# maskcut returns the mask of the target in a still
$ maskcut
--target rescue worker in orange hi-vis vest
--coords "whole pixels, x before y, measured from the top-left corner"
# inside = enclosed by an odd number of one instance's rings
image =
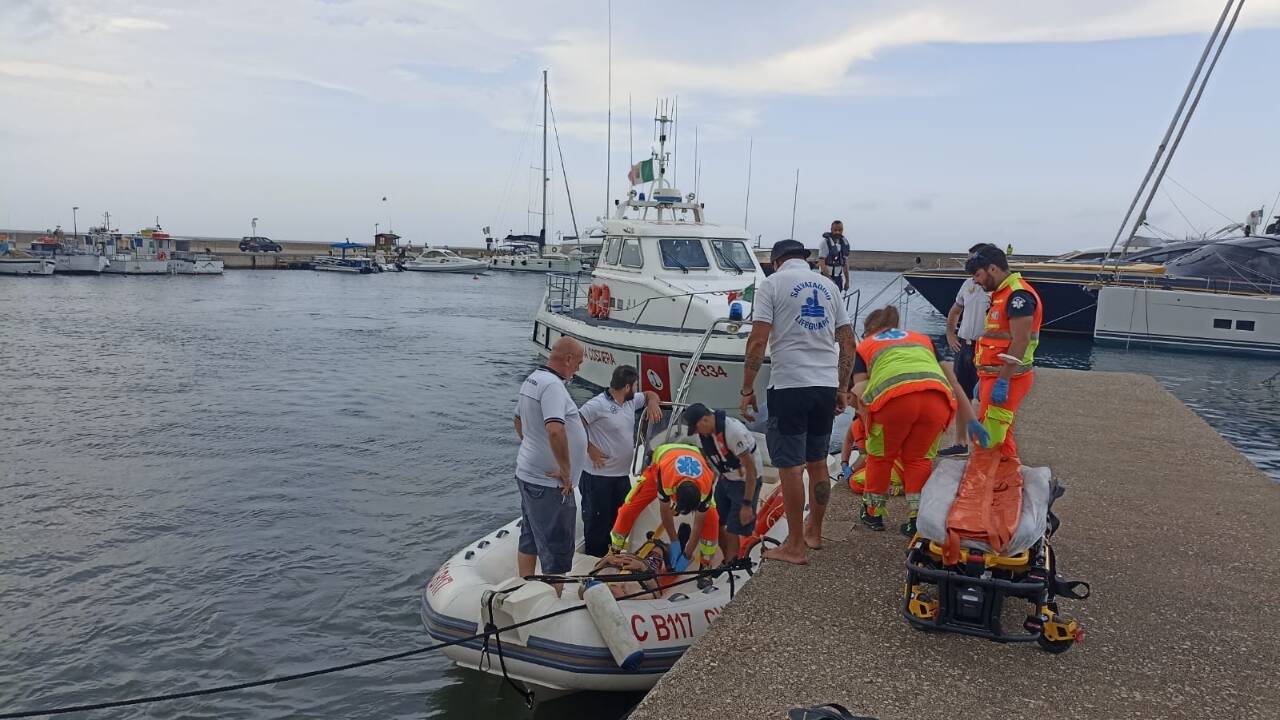
[[[885,502],[894,468],[899,463],[909,511],[907,522],[898,528],[905,535],[914,537],[922,490],[929,477],[939,444],[955,413],[980,445],[987,445],[986,430],[976,419],[950,364],[939,362],[935,347],[928,336],[899,328],[900,317],[897,307],[890,305],[869,313],[864,325],[864,338],[857,347],[853,377],[855,392],[866,409],[868,425],[864,446],[868,454],[860,520],[865,528],[884,531]]]
[[[718,549],[719,517],[713,493],[716,474],[697,446],[680,443],[668,443],[655,448],[651,462],[645,469],[620,508],[611,533],[611,551],[619,552],[625,549],[632,529],[641,512],[656,498],[660,501],[660,517],[669,539],[674,542],[678,536],[675,524],[675,515],[692,514],[691,534],[681,554],[692,564],[696,556],[699,568],[709,566]],[[693,547],[696,542],[701,552],[695,554]]]
[[[1012,430],[1017,410],[1034,383],[1033,362],[1043,318],[1043,305],[1037,292],[1019,273],[1010,271],[1006,254],[996,247],[987,246],[972,255],[966,263],[965,270],[973,276],[973,281],[992,294],[984,328],[976,344],[974,361],[979,375],[979,416],[990,435],[992,446],[1000,446],[1002,459],[1018,459],[1017,449]]]

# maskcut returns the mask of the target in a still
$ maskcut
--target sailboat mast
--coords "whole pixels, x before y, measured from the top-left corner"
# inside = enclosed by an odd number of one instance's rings
[[[542,162],[541,167],[542,183],[541,212],[541,229],[539,239],[540,252],[544,249],[546,242],[546,217],[548,176],[547,171],[547,139],[548,101],[549,91],[547,81],[547,70],[543,70],[544,87],[542,148]]]

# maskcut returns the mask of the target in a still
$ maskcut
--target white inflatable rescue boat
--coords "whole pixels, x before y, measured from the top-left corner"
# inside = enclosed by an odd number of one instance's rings
[[[580,608],[484,639],[472,639],[444,649],[443,653],[460,666],[502,676],[504,672],[514,680],[563,693],[586,690],[605,691],[647,691],[706,630],[730,600],[751,579],[748,571],[723,572],[702,590],[692,580],[666,590],[661,598],[617,600],[603,584],[590,587],[580,599],[578,583],[566,583],[561,597],[549,583],[517,577],[516,558],[521,519],[516,519],[464,548],[444,563],[422,590],[422,618],[431,638],[443,643],[482,634],[489,623],[501,629],[570,608]],[[757,517],[757,535],[781,542],[787,534],[777,472],[769,461],[764,438],[757,433],[757,446],[765,455],[765,473]],[[635,552],[660,525],[656,501],[641,514],[630,537],[628,551]],[[587,575],[599,559],[582,553],[581,522],[579,517],[578,548],[570,575]],[[754,543],[748,555],[756,565],[768,540]],[[828,456],[829,477],[837,473],[839,456]],[[498,639],[502,649],[502,662],[498,655]]]

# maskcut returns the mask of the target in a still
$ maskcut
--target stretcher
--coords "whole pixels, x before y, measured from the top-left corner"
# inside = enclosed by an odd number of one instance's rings
[[[916,534],[909,543],[902,614],[916,629],[953,632],[1004,642],[1035,642],[1048,653],[1063,653],[1084,637],[1083,629],[1075,619],[1060,609],[1058,598],[1084,600],[1091,592],[1087,582],[1065,580],[1060,576],[1056,554],[1049,540],[1061,523],[1052,510],[1053,503],[1065,490],[1054,478],[1048,468],[1021,467],[1022,491],[1018,522],[1005,547],[998,550],[979,540],[961,539],[959,562],[949,562],[944,548],[947,538],[947,521],[967,467],[963,459],[947,459],[939,462],[923,490]],[[1020,630],[1006,630],[1002,625],[1002,612],[1010,599],[1025,600],[1031,608]]]

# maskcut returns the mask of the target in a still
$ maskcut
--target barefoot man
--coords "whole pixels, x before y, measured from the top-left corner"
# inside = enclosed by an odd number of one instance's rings
[[[811,271],[807,262],[809,250],[797,240],[783,240],[775,244],[770,257],[776,272],[761,282],[755,294],[752,331],[747,341],[740,410],[747,420],[754,419],[753,411],[758,410],[754,383],[763,362],[767,345],[770,350],[771,370],[767,392],[768,418],[765,438],[774,465],[779,469],[789,535],[782,545],[764,553],[764,557],[799,564],[807,564],[807,550],[821,548],[822,524],[831,491],[826,462],[834,416],[846,408],[855,355],[853,331],[838,288],[830,279]],[[804,520],[805,491],[802,477],[807,467],[809,477],[810,515]]]

